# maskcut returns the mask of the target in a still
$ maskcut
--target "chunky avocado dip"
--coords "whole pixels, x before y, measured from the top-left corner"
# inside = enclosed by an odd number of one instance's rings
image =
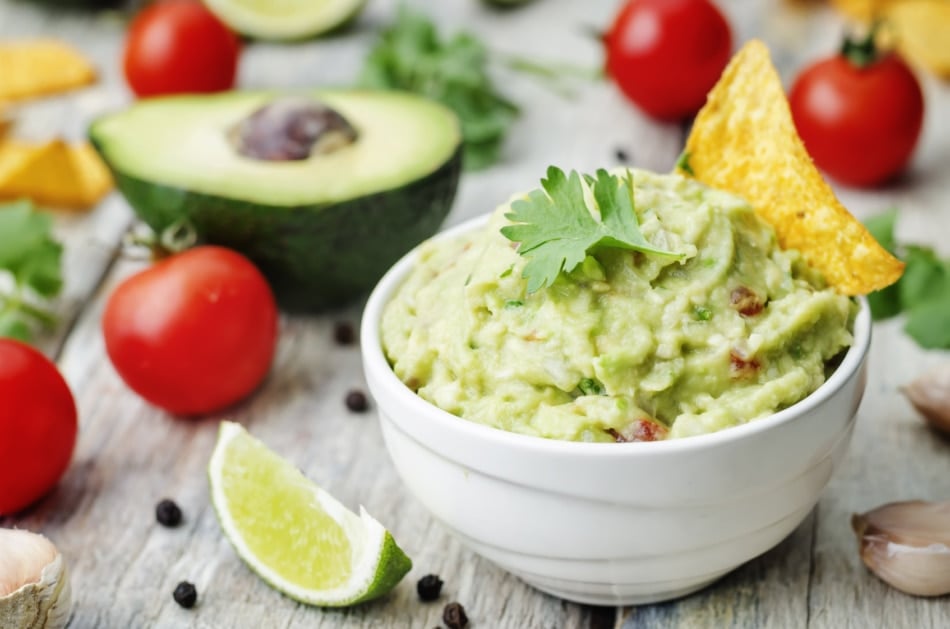
[[[820,276],[793,251],[779,250],[773,230],[744,200],[683,177],[630,170],[631,188],[640,232],[648,244],[679,255],[663,255],[608,245],[594,247],[572,270],[559,273],[551,284],[530,292],[523,276],[528,259],[500,230],[511,223],[511,205],[499,207],[483,230],[452,239],[423,244],[416,266],[385,311],[382,323],[383,346],[397,376],[425,400],[465,419],[514,432],[555,439],[582,441],[643,441],[705,434],[763,417],[805,398],[825,380],[828,363],[850,345],[855,302],[825,286]],[[598,214],[597,201],[589,200],[591,214]]]

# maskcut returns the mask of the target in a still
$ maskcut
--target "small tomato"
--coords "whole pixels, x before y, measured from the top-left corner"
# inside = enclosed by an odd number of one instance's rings
[[[241,400],[256,389],[268,372],[274,355],[277,337],[278,313],[273,293],[260,271],[246,258],[237,252],[217,246],[201,246],[167,258],[127,279],[117,287],[108,300],[102,322],[107,352],[116,370],[129,387],[149,402],[174,414],[192,416],[215,412]]]
[[[727,20],[710,0],[629,0],[622,8],[605,38],[607,72],[627,97],[650,115],[661,120],[677,121],[694,114],[703,106],[708,92],[719,78],[731,55],[732,35]]]
[[[233,87],[240,53],[240,40],[225,25],[198,0],[163,0],[148,6],[137,14],[130,27],[126,40],[123,65],[128,84],[138,97],[180,93],[198,93],[222,91]]]
[[[73,453],[78,428],[76,406],[70,390],[54,364],[41,353],[28,345],[11,339],[0,339],[0,515],[14,513],[30,505],[50,491],[66,471]]]
[[[896,53],[888,52],[882,54],[873,47],[873,32],[864,42],[846,41],[841,53],[810,65],[798,76],[790,91],[789,102],[797,129],[807,149],[817,165],[829,175],[843,183],[859,186],[870,186],[884,182],[905,168],[918,141],[924,115],[924,99],[918,80],[908,66]]]

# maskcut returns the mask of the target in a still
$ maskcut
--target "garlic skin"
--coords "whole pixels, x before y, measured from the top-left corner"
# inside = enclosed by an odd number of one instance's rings
[[[921,376],[900,389],[918,412],[927,420],[930,425],[944,433],[950,434],[950,363],[944,363]]]
[[[0,529],[0,627],[7,629],[62,629],[69,620],[71,609],[71,592],[64,559],[53,544],[46,537],[26,531],[11,529]]]
[[[907,501],[886,504],[864,514],[854,514],[851,524],[858,538],[860,555],[866,566],[886,583],[908,594],[919,596],[939,596],[950,593],[950,502],[936,503],[920,501]]]

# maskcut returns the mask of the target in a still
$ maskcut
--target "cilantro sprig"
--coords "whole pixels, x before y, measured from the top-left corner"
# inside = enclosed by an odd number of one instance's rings
[[[950,349],[950,260],[941,259],[930,247],[911,244],[902,245],[897,242],[894,233],[898,210],[893,209],[866,221],[867,228],[883,247],[906,262],[904,274],[896,283],[882,290],[869,294],[868,298],[873,318],[877,320],[885,319],[906,313],[905,332],[923,348],[932,349]]]
[[[364,87],[408,90],[438,101],[454,110],[459,117],[464,144],[464,167],[470,171],[486,167],[497,161],[505,133],[518,115],[519,109],[496,91],[487,70],[489,54],[485,45],[472,34],[463,32],[449,39],[441,38],[433,22],[424,15],[401,7],[393,24],[382,31],[376,44],[367,57],[358,83]]]
[[[58,295],[62,285],[60,266],[62,247],[51,235],[51,221],[48,216],[37,213],[29,201],[21,201],[0,205],[0,337],[10,337],[25,341],[31,340],[33,331],[37,324],[49,326],[55,323],[55,317],[36,303]]]
[[[598,247],[614,247],[681,259],[684,255],[655,247],[648,242],[640,231],[634,204],[634,182],[630,173],[623,177],[612,175],[602,168],[592,177],[572,171],[568,175],[552,165],[547,172],[547,178],[541,180],[542,188],[530,192],[527,198],[514,201],[506,217],[515,224],[504,226],[500,232],[508,239],[519,243],[518,253],[529,259],[521,276],[528,281],[527,291],[531,293],[552,284],[560,273],[573,271],[592,250]],[[601,218],[596,218],[588,202],[588,192],[592,197]]]

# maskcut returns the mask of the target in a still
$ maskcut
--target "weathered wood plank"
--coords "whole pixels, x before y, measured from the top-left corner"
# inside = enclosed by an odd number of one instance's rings
[[[204,468],[215,438],[216,417],[200,422],[180,422],[148,407],[122,386],[105,357],[98,325],[105,295],[141,263],[120,259],[81,317],[63,347],[60,365],[77,396],[81,417],[81,434],[73,467],[54,493],[24,514],[0,522],[44,531],[56,540],[70,561],[77,603],[70,627],[354,626],[427,627],[440,623],[442,603],[454,598],[464,603],[474,624],[496,627],[613,627],[617,611],[568,604],[539,593],[461,548],[402,488],[384,451],[373,413],[355,417],[343,408],[342,397],[349,388],[363,386],[357,350],[331,344],[332,316],[285,320],[274,373],[254,399],[222,415],[242,422],[354,509],[360,502],[389,526],[417,564],[405,582],[387,599],[348,611],[322,611],[295,604],[268,588],[243,566],[222,536],[208,502]],[[549,163],[588,168],[613,160],[614,143],[601,143],[603,119],[576,114],[608,100],[613,135],[636,146],[637,161],[655,168],[668,168],[675,158],[681,138],[678,128],[658,129],[637,116],[604,85],[575,102],[563,100],[530,81],[516,82],[500,71],[505,87],[527,112],[508,145],[507,165],[466,177],[451,222],[484,212],[539,177]],[[254,45],[247,48],[240,82],[247,87],[276,87],[348,82],[359,66],[373,26],[384,21],[396,3],[375,3],[353,36],[289,47]],[[432,7],[447,24],[475,28],[505,42],[516,33],[519,52],[531,41],[546,41],[547,30],[535,25],[536,7],[521,13],[495,14],[474,3],[457,13],[451,8]],[[169,531],[154,524],[153,506],[163,496],[172,496],[186,509],[183,529]],[[417,602],[414,581],[427,572],[438,572],[446,581],[444,601],[429,606]],[[169,594],[180,579],[194,580],[202,596],[199,606],[189,613],[176,607]],[[86,49],[84,40],[108,40],[115,55],[119,25],[105,22],[86,34],[76,33],[77,44]],[[557,34],[568,38],[595,63],[597,48],[578,30]],[[69,218],[57,223],[69,246],[93,231],[83,224],[70,231]],[[70,119],[69,106],[50,104],[50,111],[33,113],[34,120]],[[124,225],[113,217],[101,220],[117,228],[104,249],[111,258]],[[40,14],[14,5],[1,5],[23,22]],[[124,99],[115,67],[113,56],[106,84]],[[19,130],[26,135],[43,132],[41,121]],[[357,320],[358,306],[336,316]]]
[[[858,556],[856,540],[849,525],[852,513],[863,512],[887,502],[913,499],[950,500],[950,442],[928,429],[900,394],[898,388],[929,367],[948,359],[944,353],[927,353],[916,347],[900,330],[900,322],[878,324],[870,358],[871,364],[868,388],[856,428],[849,457],[837,471],[818,508],[810,605],[810,626],[826,628],[851,627],[950,627],[950,601],[946,597],[935,599],[913,598],[890,588],[865,569]]]
[[[105,297],[118,282],[142,265],[125,259],[109,268],[130,213],[116,198],[89,215],[59,217],[56,228],[67,243],[67,288],[59,308],[67,321],[79,314],[77,324],[46,340],[76,394],[81,416],[81,435],[74,463],[58,489],[30,510],[0,523],[44,531],[55,540],[70,561],[76,602],[71,627],[430,627],[439,624],[443,602],[460,600],[476,627],[792,627],[943,626],[950,623],[948,601],[911,599],[882,585],[859,564],[847,522],[849,514],[888,500],[914,497],[947,498],[947,444],[922,428],[895,388],[927,364],[943,357],[914,349],[893,323],[877,327],[870,384],[850,454],[814,514],[781,546],[734,572],[708,590],[679,602],[618,611],[565,603],[535,591],[461,547],[402,487],[385,453],[373,412],[353,416],[341,402],[347,389],[364,386],[357,350],[332,344],[332,321],[359,318],[359,305],[330,316],[284,319],[278,357],[272,375],[253,398],[222,415],[197,422],[179,421],[149,407],[123,387],[104,354],[99,323]],[[411,575],[385,600],[346,611],[325,611],[298,605],[269,589],[241,564],[222,536],[208,501],[204,468],[214,443],[216,419],[239,420],[352,508],[362,504],[388,527],[416,562]],[[653,124],[634,110],[608,84],[584,85],[575,100],[564,100],[530,79],[498,69],[499,81],[526,112],[511,134],[504,164],[480,173],[466,173],[449,224],[486,211],[537,179],[548,164],[587,169],[615,164],[615,149],[622,146],[636,165],[664,171],[672,165],[683,140],[679,126]],[[490,12],[479,2],[422,3],[444,26],[475,29],[498,51],[591,65],[599,63],[598,46],[582,30],[606,24],[617,3],[546,0],[512,12]],[[95,58],[105,76],[101,86],[24,109],[20,133],[42,137],[52,129],[79,138],[90,117],[127,99],[118,68],[122,24],[110,18],[84,19],[72,15],[49,15],[29,5],[0,1],[0,36],[45,33],[69,38]],[[948,87],[927,81],[928,129],[910,177],[875,193],[841,190],[842,198],[862,216],[898,202],[902,210],[901,236],[931,243],[950,226],[950,215],[937,209],[950,200],[946,167],[950,154]],[[353,33],[323,41],[290,46],[254,44],[246,48],[240,81],[247,88],[349,83],[376,28],[395,10],[393,0],[372,2]],[[759,35],[769,42],[786,81],[807,58],[832,50],[841,23],[826,14],[804,13],[779,1],[734,0],[724,4],[741,39]],[[186,511],[181,529],[167,531],[154,523],[153,504],[164,496],[174,497]],[[415,580],[432,571],[447,581],[443,601],[421,604],[414,594]],[[190,612],[175,606],[169,593],[182,578],[198,584],[200,605]]]
[[[107,16],[94,17],[68,12],[49,13],[35,3],[0,3],[0,40],[54,35],[79,47],[95,66],[100,78],[97,84],[60,96],[22,101],[14,107],[15,123],[11,133],[18,137],[38,141],[59,137],[74,141],[84,140],[89,122],[104,112],[122,107],[128,99],[119,74],[122,23]],[[65,245],[63,260],[64,290],[53,305],[60,318],[59,326],[38,338],[38,345],[51,356],[57,356],[78,314],[112,262],[121,239],[131,221],[131,212],[117,194],[113,194],[95,209],[87,213],[53,212],[56,237]]]
[[[926,430],[896,389],[930,364],[946,359],[946,353],[920,351],[900,330],[899,321],[876,325],[867,392],[848,457],[836,472],[817,509],[801,527],[778,548],[744,566],[708,590],[682,601],[632,610],[626,617],[623,627],[829,627],[934,627],[950,625],[950,601],[918,599],[894,591],[867,572],[860,562],[849,523],[851,512],[867,510],[888,501],[917,498],[947,500],[947,442]],[[950,230],[950,213],[942,210],[950,199],[950,116],[950,88],[921,72],[927,106],[924,134],[909,173],[895,183],[870,191],[834,185],[844,204],[862,219],[890,207],[900,207],[899,238],[934,245],[947,254],[950,250],[937,236]],[[742,39],[755,36],[766,40],[787,86],[804,64],[834,51],[845,25],[835,15],[810,3],[773,3],[761,10],[742,0],[723,4]]]

